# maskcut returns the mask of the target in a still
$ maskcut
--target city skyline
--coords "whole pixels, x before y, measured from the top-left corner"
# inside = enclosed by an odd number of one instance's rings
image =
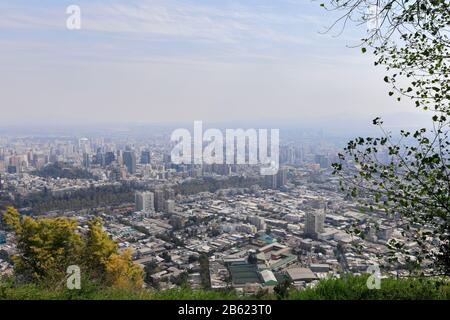
[[[355,313],[355,300],[450,300],[449,160],[450,142],[450,32],[450,1],[304,0],[185,0],[5,0],[0,3],[0,273],[0,300],[181,300],[172,306],[163,305],[164,314],[183,316],[278,315],[286,300],[351,300],[353,305],[332,304],[331,312]],[[303,301],[291,305],[304,312]],[[316,303],[311,310],[324,313]]]

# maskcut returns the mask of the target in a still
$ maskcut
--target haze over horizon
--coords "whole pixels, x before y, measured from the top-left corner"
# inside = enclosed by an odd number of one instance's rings
[[[283,0],[273,4],[269,1],[134,1],[66,1],[46,0],[31,4],[24,0],[15,1],[7,0],[0,3],[0,86],[2,95],[0,124],[4,124],[159,123],[189,122],[200,120],[212,122],[235,121],[313,122],[322,119],[326,122],[341,121],[339,125],[344,127],[360,119],[370,119],[382,115],[410,114],[416,120],[413,105],[408,102],[397,103],[387,95],[388,87],[383,81],[383,69],[373,67],[373,56],[361,54],[360,49],[345,47],[358,44],[362,34],[353,28],[336,37],[339,30],[323,33],[334,21],[336,14],[325,14],[319,3],[312,1]],[[66,25],[66,7],[74,3],[81,8],[82,30],[67,30]],[[410,122],[408,117],[399,116],[398,121]]]

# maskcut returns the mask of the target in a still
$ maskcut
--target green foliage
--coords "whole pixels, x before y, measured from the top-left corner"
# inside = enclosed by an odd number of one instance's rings
[[[14,208],[9,207],[3,217],[6,224],[14,229],[17,239],[17,247],[19,254],[13,257],[15,272],[27,281],[40,281],[44,280],[54,282],[63,279],[67,266],[74,264],[79,260],[74,257],[81,255],[82,249],[82,243],[80,235],[76,233],[77,225],[74,220],[60,218],[52,219],[42,219],[36,220],[29,217],[20,217],[18,212]]]
[[[120,254],[117,253],[118,248],[116,243],[110,239],[108,235],[103,230],[101,220],[97,218],[88,223],[89,227],[88,233],[86,237],[84,255],[83,259],[89,273],[94,279],[98,279],[107,286],[119,287],[123,288],[132,287],[140,287],[143,283],[143,270],[132,262],[131,253],[127,250]]]
[[[380,1],[366,0],[330,0],[327,9],[344,13],[333,26],[342,22],[343,28],[348,22],[353,21],[368,26],[366,37],[362,39],[363,45],[373,47],[377,59],[374,65],[384,65],[389,74],[384,77],[385,82],[391,84],[393,88],[389,95],[397,94],[397,101],[404,97],[414,100],[415,106],[428,110],[432,110],[449,115],[450,56],[449,41],[450,2],[446,0],[425,1],[421,0],[399,1],[384,0]],[[362,47],[362,53],[366,52],[366,48]]]
[[[382,279],[380,289],[368,289],[367,284],[368,275],[360,276],[348,275],[341,279],[327,279],[320,281],[316,287],[312,288],[308,288],[302,291],[291,291],[289,297],[294,300],[300,299],[301,300],[450,300],[450,284],[447,280],[423,278],[404,278],[396,279],[392,278]]]
[[[264,185],[264,179],[257,177],[248,177],[232,176],[225,179],[219,180],[214,178],[208,177],[203,177],[200,179],[195,179],[184,182],[174,188],[177,193],[188,194],[194,194],[207,191],[210,192],[216,192],[217,190],[231,188],[236,187],[245,188],[249,188],[256,184]]]
[[[8,203],[14,203],[14,207],[31,207],[36,215],[37,214],[43,213],[54,210],[79,210],[89,208],[94,208],[102,206],[107,206],[120,205],[124,203],[129,203],[134,201],[134,189],[128,186],[122,186],[107,186],[93,187],[86,189],[77,190],[63,195],[54,195],[50,192],[46,191],[30,194],[25,197],[15,196],[16,197],[15,201],[11,201]]]
[[[320,281],[316,287],[298,291],[290,289],[288,295],[281,297],[263,291],[254,296],[239,295],[233,290],[214,291],[210,290],[193,290],[189,288],[173,289],[163,291],[151,289],[105,288],[93,282],[87,281],[82,282],[81,290],[68,290],[64,288],[54,288],[44,287],[34,284],[14,285],[14,281],[8,281],[0,282],[0,300],[122,300],[226,300],[230,299],[249,300],[273,300],[277,298],[295,300],[431,300],[450,300],[450,285],[448,280],[423,278],[387,279],[381,279],[381,289],[368,290],[366,283],[367,276],[350,276],[340,279],[328,279]]]
[[[288,298],[290,293],[291,283],[288,279],[285,279],[279,283],[275,286],[274,291],[278,299],[283,300],[281,299],[286,299]]]
[[[201,254],[199,257],[201,281],[204,289],[208,289],[211,288],[211,284],[209,266],[209,258],[207,254]]]
[[[395,140],[393,134],[385,130],[380,118],[374,119],[373,124],[380,127],[383,136],[352,139],[339,157],[341,162],[333,164],[336,173],[341,176],[341,187],[351,197],[359,199],[369,211],[383,209],[390,218],[395,218],[406,226],[405,239],[416,242],[417,246],[410,248],[394,238],[389,243],[392,263],[411,266],[418,270],[428,267],[429,273],[450,275],[450,146],[449,136],[450,96],[450,3],[444,0],[424,1],[409,1],[331,0],[331,9],[345,12],[340,21],[351,21],[368,22],[375,26],[368,31],[362,44],[371,46],[377,59],[374,64],[385,66],[387,73],[383,80],[393,88],[388,93],[399,101],[403,98],[410,99],[415,107],[432,111],[432,131],[425,128],[414,131],[401,130],[399,140]],[[379,7],[371,15],[369,9],[375,4]],[[361,230],[355,229],[355,233],[361,234]]]
[[[81,179],[93,179],[95,178],[92,174],[85,170],[80,168],[73,167],[62,162],[58,162],[50,164],[43,167],[42,169],[34,171],[33,174],[41,177],[48,178],[48,177],[53,178]]]
[[[66,269],[73,264],[80,267],[83,277],[99,283],[107,287],[130,288],[140,288],[143,283],[143,272],[141,268],[133,263],[130,252],[126,251],[118,253],[117,245],[103,230],[101,221],[97,219],[90,221],[87,235],[78,234],[78,226],[75,220],[64,218],[51,219],[47,218],[34,219],[30,217],[21,217],[14,208],[9,207],[3,216],[6,225],[13,229],[16,235],[18,253],[13,258],[15,274],[19,282],[32,283],[49,286],[65,286]]]

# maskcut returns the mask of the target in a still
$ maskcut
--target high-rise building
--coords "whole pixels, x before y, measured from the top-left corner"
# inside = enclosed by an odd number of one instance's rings
[[[265,177],[266,181],[266,186],[271,189],[277,189],[287,184],[287,172],[286,168],[279,168],[278,172],[276,174],[272,175],[268,175]]]
[[[310,237],[316,239],[318,235],[319,234],[324,232],[325,210],[323,209],[318,209],[320,210],[310,211],[306,213],[306,219],[305,228],[304,232],[305,236]]]
[[[154,191],[154,205],[155,209],[157,212],[161,212],[164,211],[164,191],[160,189],[158,189]]]
[[[123,161],[128,171],[128,173],[132,175],[136,173],[136,156],[134,152],[132,151],[127,151],[123,152]]]
[[[44,155],[42,154],[38,154],[34,153],[32,156],[32,160],[31,162],[33,166],[37,169],[41,169],[46,163],[46,160]]]
[[[165,200],[164,205],[164,212],[169,213],[173,213],[175,210],[175,201],[173,200],[167,199],[169,200]]]
[[[154,194],[151,192],[137,192],[135,195],[135,210],[138,211],[142,211],[147,213],[155,211],[154,210]]]
[[[276,176],[277,182],[277,187],[279,188],[286,185],[287,181],[287,172],[286,168],[279,168],[279,169]]]
[[[90,155],[87,153],[83,153],[83,166],[87,171],[90,167],[91,162],[90,158]]]
[[[106,152],[104,157],[104,161],[106,166],[110,165],[115,159],[115,155],[114,152],[108,151],[110,152]]]
[[[249,216],[248,219],[249,223],[257,227],[258,230],[264,230],[266,229],[266,225],[265,220],[264,218],[256,216]]]
[[[266,186],[271,189],[277,189],[277,175],[275,174],[273,175],[266,175],[265,178]]]
[[[90,142],[88,138],[80,138],[79,141],[79,148],[82,154],[83,153],[89,153],[90,151]]]
[[[95,156],[95,162],[96,164],[101,166],[104,167],[105,165],[105,155],[103,153],[99,152],[97,152],[97,154]]]
[[[121,150],[117,150],[116,153],[116,158],[119,165],[123,165],[123,151]]]
[[[145,150],[141,152],[141,156],[140,163],[143,164],[150,164],[150,151],[146,150]]]

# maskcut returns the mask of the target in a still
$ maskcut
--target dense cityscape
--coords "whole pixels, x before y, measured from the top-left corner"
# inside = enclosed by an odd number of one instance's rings
[[[190,165],[172,163],[170,152],[173,145],[168,136],[156,135],[147,138],[113,137],[5,137],[0,140],[0,194],[3,205],[13,205],[24,215],[39,217],[68,217],[76,219],[84,229],[88,220],[95,216],[100,217],[108,234],[118,243],[121,250],[127,248],[132,250],[133,260],[145,270],[145,286],[163,289],[187,286],[196,289],[209,288],[214,289],[233,288],[243,293],[256,293],[262,290],[271,290],[287,278],[298,290],[313,285],[320,279],[349,272],[356,274],[366,273],[369,267],[385,265],[388,257],[386,243],[391,238],[404,239],[402,225],[386,218],[381,212],[362,214],[360,205],[340,191],[338,178],[332,174],[331,163],[337,160],[338,144],[330,143],[319,134],[302,135],[281,140],[280,155],[280,168],[275,175],[261,176],[257,165],[232,165],[228,164]],[[13,233],[5,230],[0,232],[0,271],[2,275],[12,274],[13,270],[9,259],[16,251]],[[366,237],[356,237],[348,232],[356,225],[366,231]],[[386,269],[393,276],[407,275],[406,269]],[[381,227],[376,230],[365,224],[375,218]],[[406,242],[406,246],[414,246],[414,242]]]
[[[33,315],[86,317],[89,307],[99,306],[104,318],[156,315],[191,319],[240,317],[273,319],[301,316],[308,310],[315,317],[386,315],[390,306],[402,318],[447,308],[450,295],[450,1],[314,0],[107,0],[45,1],[0,0],[0,316],[10,307],[15,317],[26,310]]]

